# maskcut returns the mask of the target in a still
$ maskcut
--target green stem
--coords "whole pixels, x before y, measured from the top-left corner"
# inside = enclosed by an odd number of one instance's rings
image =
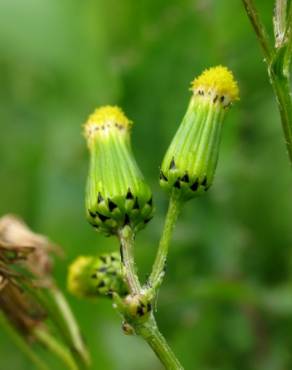
[[[287,17],[286,26],[285,39],[287,43],[286,50],[286,54],[284,62],[284,71],[286,71],[286,73],[289,73],[292,53],[292,4],[291,1],[288,7]]]
[[[256,34],[258,39],[261,46],[267,62],[271,60],[273,52],[271,48],[266,30],[263,24],[260,19],[255,7],[253,0],[242,0],[248,16]]]
[[[79,370],[79,369],[74,359],[69,350],[65,347],[46,331],[40,328],[38,328],[34,330],[34,334],[37,339],[43,344],[53,353],[58,357],[61,359],[68,369],[73,370]]]
[[[81,357],[83,361],[86,365],[90,365],[90,357],[88,352],[81,337],[79,327],[77,323],[69,305],[63,294],[57,287],[53,287],[49,292],[53,299],[62,317],[62,320],[64,323],[68,332],[75,350]]]
[[[135,263],[134,258],[134,233],[129,226],[126,226],[118,231],[118,236],[121,246],[121,257],[123,265],[123,270],[125,277],[125,279],[131,293],[132,294],[139,294],[141,287],[138,276],[137,276]]]
[[[169,205],[166,217],[163,232],[159,244],[157,253],[150,277],[149,282],[151,286],[157,285],[158,282],[163,278],[169,247],[170,242],[177,219],[179,214],[182,207],[182,203],[174,193],[172,193],[170,198]]]
[[[145,322],[141,323],[135,315],[130,318],[135,330],[136,334],[141,336],[150,346],[167,370],[183,370],[183,369],[176,357],[170,348],[167,342],[159,331],[153,315],[151,314],[149,319]],[[126,226],[118,231],[118,235],[121,245],[121,253],[125,279],[129,287],[129,289],[132,295],[144,295],[143,288],[142,288],[137,275],[133,252],[134,246],[134,234],[132,230],[129,226]],[[121,312],[123,314],[125,302],[121,301],[120,308]],[[121,299],[117,296],[118,301]]]
[[[288,76],[283,73],[279,74],[271,70],[270,73],[270,78],[276,97],[277,103],[281,118],[282,127],[286,143],[286,146],[291,165],[292,165],[292,99],[290,87],[290,80]]]
[[[287,13],[287,2],[282,0],[277,0],[276,5],[275,23],[276,23],[275,31],[276,31],[275,37],[276,41],[275,49],[271,49],[266,31],[257,13],[253,0],[242,0],[263,51],[267,65],[271,84],[275,95],[281,118],[282,128],[284,134],[287,151],[291,167],[292,165],[292,97],[290,85],[290,66],[292,42],[292,8],[290,3],[288,13],[288,14],[283,15],[284,11]],[[284,31],[284,37],[277,34],[278,30],[283,34]]]
[[[0,324],[11,338],[17,346],[32,362],[36,367],[37,369],[42,370],[49,370],[49,368],[42,360],[32,349],[21,335],[10,325],[6,319],[3,314],[0,314]]]
[[[155,321],[153,315],[147,322],[142,325],[135,328],[137,334],[144,338],[144,339],[152,349],[160,360],[161,362],[167,370],[183,370],[183,368],[169,346],[167,342],[163,336],[160,332]]]

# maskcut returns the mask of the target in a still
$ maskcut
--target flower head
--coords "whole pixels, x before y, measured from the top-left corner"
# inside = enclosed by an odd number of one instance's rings
[[[80,256],[70,265],[68,273],[68,290],[74,295],[80,298],[88,297],[109,296],[114,292],[118,293],[120,296],[124,296],[128,291],[126,286],[122,278],[121,265],[121,261],[119,253],[114,252],[109,254],[103,254],[99,256]]]
[[[217,66],[205,70],[201,75],[194,79],[191,85],[191,90],[196,94],[211,98],[212,100],[216,99],[224,106],[226,106],[232,102],[239,100],[239,90],[237,82],[236,82],[232,73],[229,69],[223,66]]]
[[[145,182],[142,174],[138,167],[131,149],[130,136],[130,131],[132,124],[124,114],[120,108],[113,106],[106,106],[95,110],[93,114],[89,116],[87,123],[85,125],[84,130],[90,153],[90,166],[87,184],[86,199],[87,218],[92,225],[98,230],[108,235],[117,233],[119,229],[128,224],[132,229],[136,231],[144,227],[147,222],[151,219],[153,210],[152,197],[151,190]]]
[[[192,82],[192,89],[193,93],[186,113],[167,151],[162,163],[160,175],[160,185],[168,191],[173,191],[182,199],[186,200],[203,193],[208,190],[213,181],[219,153],[222,126],[226,113],[233,102],[239,99],[239,91],[237,83],[234,78],[232,72],[225,67],[219,66],[208,69],[204,72]]]

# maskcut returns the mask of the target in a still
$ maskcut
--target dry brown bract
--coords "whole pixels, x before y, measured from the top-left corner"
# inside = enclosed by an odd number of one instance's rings
[[[50,276],[52,268],[52,261],[49,255],[50,252],[56,248],[45,236],[32,232],[22,220],[13,215],[4,215],[0,220],[0,260],[6,264],[16,263],[20,263],[31,273],[37,278],[46,280],[50,279]]]
[[[11,215],[5,215],[0,220],[0,309],[5,315],[17,330],[27,337],[32,336],[34,328],[42,322],[46,315],[45,311],[31,294],[31,291],[37,286],[49,287],[52,283],[51,271],[52,269],[52,261],[49,254],[55,247],[46,237],[32,232],[22,220],[15,216]]]

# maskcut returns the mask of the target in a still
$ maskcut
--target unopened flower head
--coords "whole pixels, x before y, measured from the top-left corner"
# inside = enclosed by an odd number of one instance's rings
[[[144,227],[147,222],[151,219],[153,210],[151,190],[145,182],[142,174],[138,167],[131,149],[130,137],[131,123],[120,108],[113,106],[106,106],[98,109],[89,117],[84,129],[90,153],[90,167],[87,185],[86,200],[87,215],[90,223],[98,230],[106,234],[114,234],[125,225],[129,225],[136,231]]]
[[[160,175],[160,183],[162,187],[169,191],[173,191],[182,199],[186,200],[203,193],[208,190],[213,181],[218,158],[222,126],[226,112],[228,111],[233,102],[239,99],[239,89],[231,71],[222,66],[217,66],[206,70],[192,82],[191,89],[193,93],[186,113],[181,124],[172,141],[163,160]]]
[[[113,252],[115,253],[104,254],[97,256],[80,256],[70,265],[68,273],[68,290],[74,295],[80,298],[91,297],[106,296],[110,297],[113,292],[117,293],[121,296],[125,296],[128,292],[127,288],[122,278],[121,265],[121,261],[119,253]]]

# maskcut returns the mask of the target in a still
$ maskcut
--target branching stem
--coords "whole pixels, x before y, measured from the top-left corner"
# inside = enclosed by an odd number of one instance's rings
[[[165,367],[166,370],[183,370],[183,368],[169,346],[167,342],[159,330],[152,313],[151,312],[148,318],[141,322],[141,318],[134,315],[130,317],[130,321],[134,328],[136,334],[141,336],[149,345],[155,353],[161,362]],[[125,279],[128,285],[131,295],[139,295],[144,296],[145,292],[145,288],[142,287],[137,276],[133,252],[134,246],[134,232],[128,225],[118,231],[118,236],[121,246],[121,254]],[[122,306],[127,304],[121,300],[120,305],[122,310],[123,310]],[[172,226],[168,232],[170,238],[173,226]],[[164,247],[164,253],[167,253],[168,247]],[[160,274],[157,269],[158,276]],[[172,204],[171,209],[174,208]],[[158,267],[161,266],[159,262]]]

